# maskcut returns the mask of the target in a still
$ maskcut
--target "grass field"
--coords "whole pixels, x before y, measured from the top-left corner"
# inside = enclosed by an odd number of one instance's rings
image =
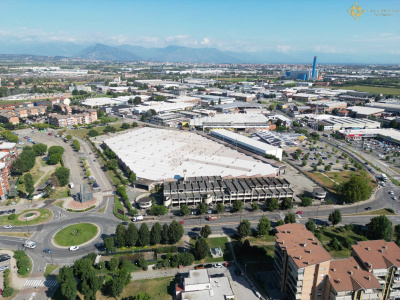
[[[10,220],[9,221],[8,216],[4,216],[0,217],[0,225],[24,226],[28,225],[34,225],[42,223],[47,221],[52,217],[52,213],[50,210],[46,209],[28,209],[30,210],[26,210],[19,214],[17,214],[14,220]],[[42,214],[37,218],[29,221],[19,221],[18,218],[20,215],[30,211],[38,211]]]
[[[70,134],[79,138],[84,139],[87,135],[90,130],[91,129],[72,129],[70,130],[66,130],[66,134]],[[106,126],[98,126],[93,128],[94,129],[98,131],[101,136]],[[118,129],[121,127],[121,123],[113,124],[112,123],[108,125],[110,125]]]
[[[81,223],[72,225],[71,225],[57,232],[54,238],[55,243],[61,246],[68,246],[79,245],[84,243],[96,236],[98,229],[95,225],[88,223]]]
[[[44,173],[38,170],[42,167],[41,161],[42,159],[38,157],[37,156],[36,161],[34,166],[29,172],[32,176],[34,184],[43,174]],[[19,182],[18,185],[17,190],[22,192],[25,193],[25,187],[24,183],[20,183],[23,182],[22,177],[21,177]]]
[[[376,94],[396,95],[400,97],[400,88],[388,88],[384,87],[366,86],[355,85],[353,86],[333,87],[330,88],[333,89],[337,89],[354,90],[362,92],[368,92]]]
[[[382,209],[369,211],[368,212],[364,212],[356,214],[352,214],[355,215],[396,215],[396,214],[389,211],[385,208]]]
[[[103,207],[98,210],[97,209],[97,213],[104,213],[105,211],[106,205],[103,206]]]
[[[326,187],[332,191],[336,181],[339,185],[340,184],[349,180],[351,175],[351,174],[358,175],[362,175],[360,172],[356,171],[352,171],[346,170],[348,171],[332,172],[324,172],[325,176],[322,173],[318,172],[306,172],[307,174]],[[373,189],[374,188],[376,187],[376,183],[373,178],[369,175],[368,175],[370,179],[370,185]],[[329,178],[325,177],[328,176]],[[337,174],[336,176],[334,175]]]
[[[131,281],[124,289],[119,299],[131,299],[139,293],[146,293],[150,295],[150,299],[165,300],[169,300],[173,299],[173,295],[175,287],[174,284],[175,284],[174,277],[162,277],[164,278],[159,278],[143,280],[139,280]],[[110,298],[101,294],[99,291],[96,295],[97,300],[108,300],[112,298]]]

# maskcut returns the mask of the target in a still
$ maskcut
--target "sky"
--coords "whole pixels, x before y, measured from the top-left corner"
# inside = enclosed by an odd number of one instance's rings
[[[400,0],[385,0],[379,1],[361,0],[357,3],[364,9],[394,9],[398,11],[391,16],[377,16],[368,10],[356,21],[347,11],[356,1],[342,0],[202,0],[118,0],[70,0],[66,1],[56,0],[16,0],[10,1],[0,0],[0,49],[2,43],[57,42],[71,42],[81,44],[103,43],[110,45],[128,44],[149,47],[164,47],[168,45],[179,45],[193,47],[210,47],[227,51],[261,53],[280,53],[294,57],[300,53],[314,53],[325,56],[328,62],[330,57],[362,57],[367,62],[400,62]]]

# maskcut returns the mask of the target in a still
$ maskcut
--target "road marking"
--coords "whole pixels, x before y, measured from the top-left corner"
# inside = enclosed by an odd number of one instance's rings
[[[25,286],[40,286],[53,287],[58,285],[58,282],[55,280],[27,280],[24,285]]]
[[[36,294],[37,293],[32,293],[29,299],[30,300],[32,300]]]

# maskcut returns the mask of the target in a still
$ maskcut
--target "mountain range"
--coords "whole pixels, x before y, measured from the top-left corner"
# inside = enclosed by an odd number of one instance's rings
[[[375,62],[370,62],[367,55],[359,52],[357,55],[344,53],[326,53],[315,51],[299,50],[287,52],[272,50],[248,53],[241,52],[223,51],[213,48],[195,48],[173,45],[168,46],[161,48],[126,45],[112,46],[98,43],[96,44],[81,44],[70,42],[38,42],[32,41],[26,42],[14,41],[0,42],[0,54],[47,56],[79,57],[90,60],[111,61],[124,61],[128,62],[141,61],[167,62],[188,63],[306,63],[311,65],[313,56],[318,55],[318,63],[335,64],[347,64],[384,63],[385,59],[395,63],[399,61],[399,56],[387,55],[385,58],[377,57]]]

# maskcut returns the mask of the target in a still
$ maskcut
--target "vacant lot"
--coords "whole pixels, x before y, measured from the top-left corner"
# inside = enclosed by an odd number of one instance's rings
[[[209,252],[208,256],[204,259],[204,262],[209,263],[228,261],[232,260],[232,256],[229,245],[227,237],[219,237],[217,238],[207,238],[207,241],[210,248],[220,247],[223,253],[223,257],[213,258]],[[191,244],[193,248],[197,240],[191,238],[190,243]]]
[[[333,187],[336,181],[336,183],[340,184],[349,180],[351,175],[359,175],[363,176],[364,175],[360,173],[362,172],[355,171],[351,171],[347,170],[348,171],[330,172],[326,172],[322,173],[318,172],[306,172],[306,173],[317,181],[328,189],[332,191],[333,191]],[[377,184],[376,183],[374,179],[368,174],[369,179],[370,177],[370,187],[375,188]]]

